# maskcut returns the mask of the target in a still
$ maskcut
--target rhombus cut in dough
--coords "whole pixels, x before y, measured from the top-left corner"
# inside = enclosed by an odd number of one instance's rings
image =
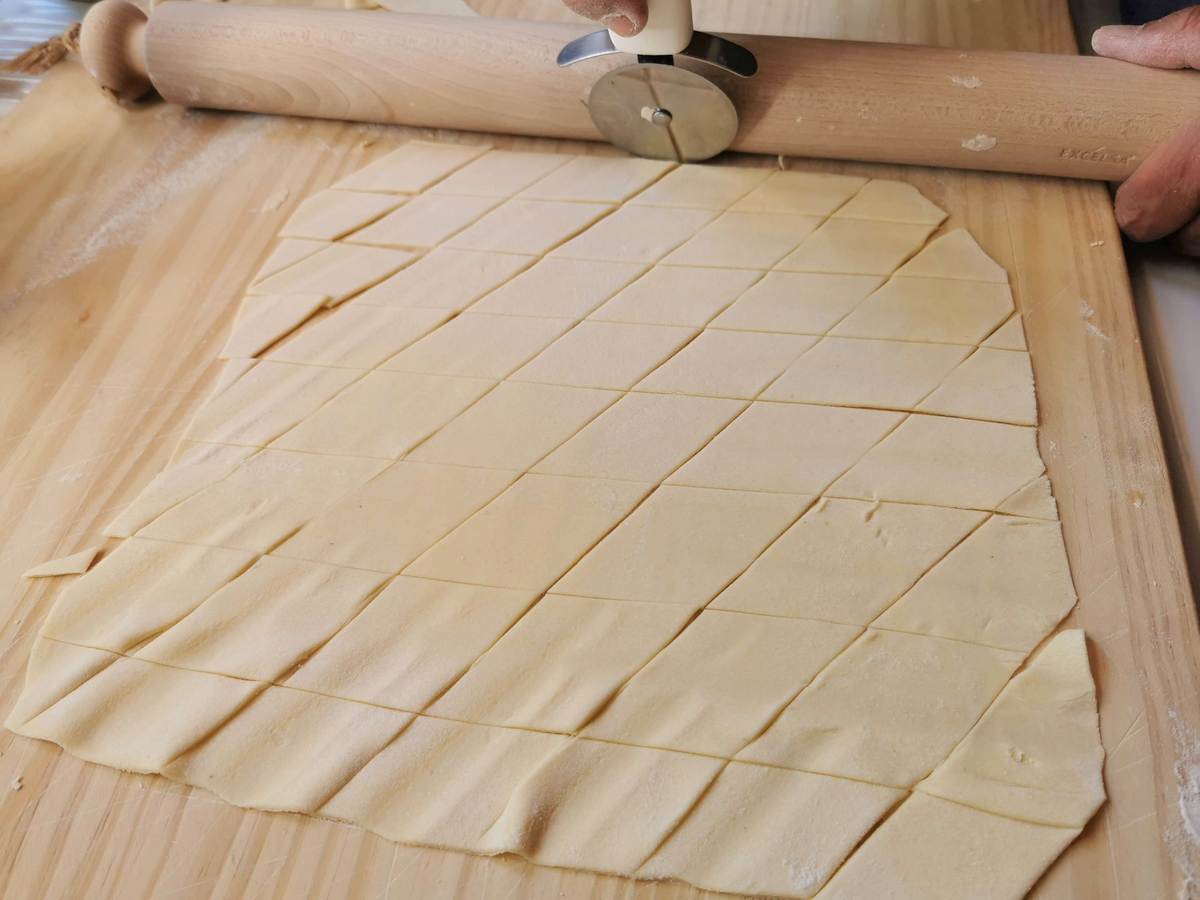
[[[866,625],[909,589],[920,577],[985,519],[985,513],[927,506],[826,499],[811,508],[711,604],[712,608]]]
[[[498,287],[535,261],[536,256],[453,249],[439,246],[410,265],[356,297],[354,304],[427,308],[457,311],[466,308],[490,291]]]
[[[662,265],[655,267],[619,292],[610,300],[588,317],[593,320],[618,322],[702,327],[717,314],[732,303],[762,275],[758,272],[737,270],[707,269],[694,266]]]
[[[582,734],[606,740],[718,756],[733,755],[765,728],[778,712],[838,653],[860,633],[858,628],[828,623],[706,610],[629,682]]]
[[[270,681],[281,677],[344,626],[367,602],[384,581],[384,575],[302,561],[264,557],[135,653],[138,659],[186,669],[210,672],[258,681]]]
[[[815,774],[730,762],[686,819],[637,873],[642,877],[679,879],[713,891],[802,898],[812,897],[881,817],[905,796],[901,790]],[[886,893],[868,896],[885,897]]]
[[[638,669],[672,640],[692,616],[691,607],[668,604],[588,598],[549,594],[535,605],[440,698],[428,710],[434,715],[479,723],[564,732],[580,729]]]
[[[62,592],[33,646],[24,689],[7,723],[89,760],[204,787],[238,805],[338,818],[394,840],[642,878],[671,879],[714,891],[805,898],[1015,898],[1028,889],[1103,802],[1095,693],[1080,632],[1045,640],[1076,602],[1051,487],[1037,451],[1032,371],[1006,273],[962,230],[929,240],[946,214],[907,184],[844,176],[410,142],[299,206],[279,242],[248,290],[221,378],[170,465],[105,531],[126,539]]]
[[[434,465],[406,460],[394,464],[317,515],[273,551],[274,556],[308,560],[393,574],[398,572],[505,489],[517,477],[515,472]]]
[[[628,393],[537,464],[532,471],[537,473],[620,479],[654,483],[664,478],[705,444],[747,406],[746,402],[716,398]]]
[[[486,295],[473,306],[472,312],[507,315],[559,317],[577,320],[586,316],[644,272],[647,267],[640,263],[566,259],[546,257]]]
[[[808,496],[735,491],[664,485],[581,559],[554,587],[555,592],[585,596],[679,604],[698,610],[751,563],[814,499]]]
[[[575,739],[548,758],[514,790],[504,810],[481,840],[487,852],[514,852],[538,863],[632,876],[690,810],[723,766],[721,761],[696,755]]]
[[[237,806],[314,814],[333,793],[377,754],[412,719],[412,715],[281,687],[268,687],[207,740],[169,764],[163,772],[167,777],[204,787]]]
[[[738,759],[907,788],[928,774],[969,730],[1023,660],[1023,654],[937,638],[870,629],[803,690],[764,734],[739,754]]]
[[[67,588],[42,627],[42,636],[120,653],[127,652],[179,621],[252,564],[255,554],[240,550],[133,538],[122,544],[84,577]]]
[[[23,573],[22,578],[41,578],[83,574],[88,570],[103,548],[99,546],[94,546],[77,552],[70,555],[47,561],[31,568]]]
[[[565,736],[419,717],[352,778],[320,811],[325,816],[360,824],[392,840],[488,853],[482,840],[490,825],[500,817],[517,786],[569,740]]]
[[[403,577],[395,578],[369,605],[301,666],[285,684],[329,696],[403,710],[422,710],[463,674],[537,599],[536,593]]]

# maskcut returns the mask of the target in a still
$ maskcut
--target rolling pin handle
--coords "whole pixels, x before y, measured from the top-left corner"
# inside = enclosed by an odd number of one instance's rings
[[[129,0],[101,0],[88,11],[83,20],[80,35],[80,52],[85,68],[105,93],[122,102],[131,102],[144,96],[153,89],[147,68],[145,48],[145,32],[148,19],[148,14]]]

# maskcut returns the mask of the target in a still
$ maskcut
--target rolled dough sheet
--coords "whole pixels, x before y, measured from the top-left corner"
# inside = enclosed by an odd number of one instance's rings
[[[853,177],[409,142],[299,205],[254,283],[228,347],[228,377],[198,413],[175,459],[105,531],[124,541],[61,593],[34,643],[25,686],[7,724],[89,760],[206,787],[234,804],[341,819],[398,841],[488,854],[513,853],[539,864],[682,882],[721,892],[792,897],[1017,897],[1031,886],[1104,801],[1095,694],[1081,633],[1051,634],[1076,602],[1052,490],[1038,453],[1032,367],[1006,274],[964,230],[938,230],[946,214],[907,184]]]

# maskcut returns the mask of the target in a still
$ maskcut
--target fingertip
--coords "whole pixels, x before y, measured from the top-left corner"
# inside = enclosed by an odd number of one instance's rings
[[[1135,190],[1131,190],[1128,183],[1117,190],[1114,206],[1115,217],[1119,227],[1128,237],[1136,242],[1144,242],[1150,239],[1147,235],[1147,230],[1145,226],[1146,210]]]
[[[1100,56],[1119,56],[1121,50],[1127,43],[1129,39],[1137,30],[1136,26],[1122,25],[1109,25],[1097,29],[1092,36],[1092,49]]]
[[[642,29],[642,25],[635,22],[628,16],[621,14],[610,14],[601,18],[601,24],[621,37],[630,38],[636,36]]]

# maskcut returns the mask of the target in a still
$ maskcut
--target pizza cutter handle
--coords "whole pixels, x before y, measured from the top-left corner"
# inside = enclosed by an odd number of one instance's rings
[[[610,30],[610,37],[617,50],[627,53],[652,56],[669,56],[682,52],[691,42],[694,30],[691,0],[647,0],[648,16],[643,30],[633,37],[625,38]]]

